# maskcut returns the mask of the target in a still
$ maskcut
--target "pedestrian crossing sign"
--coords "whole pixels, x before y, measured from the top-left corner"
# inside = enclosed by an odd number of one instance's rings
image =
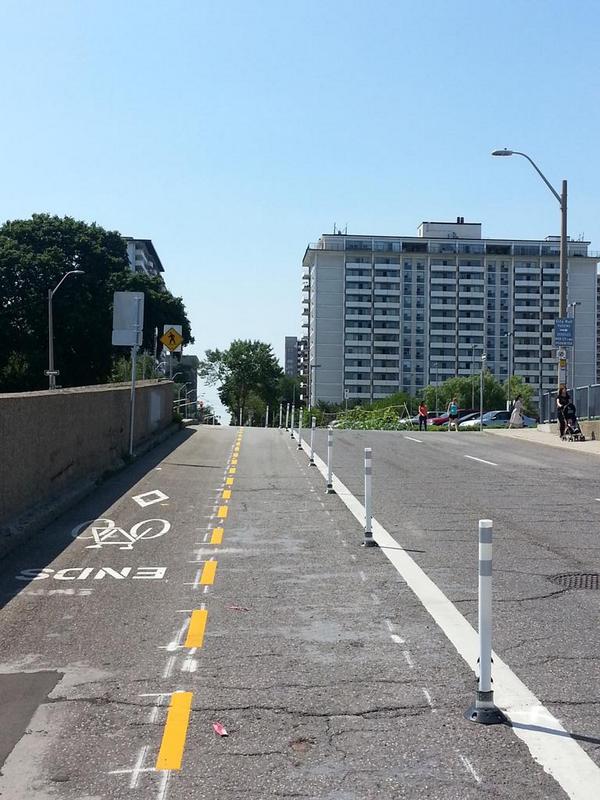
[[[165,326],[164,334],[160,338],[160,342],[172,352],[177,350],[181,350],[181,346],[183,341],[183,337],[180,331],[179,331],[173,326]]]

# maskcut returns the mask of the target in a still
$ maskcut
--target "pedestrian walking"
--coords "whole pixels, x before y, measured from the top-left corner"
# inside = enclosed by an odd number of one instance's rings
[[[518,395],[515,399],[512,410],[509,422],[508,428],[517,427],[523,427],[523,404],[521,395]]]
[[[557,411],[557,417],[559,424],[559,434],[561,438],[564,436],[565,431],[566,421],[564,412],[566,407],[570,402],[570,396],[565,386],[561,385],[556,399]]]
[[[450,402],[447,408],[448,416],[448,428],[449,432],[454,426],[454,430],[458,431],[458,412],[459,410],[456,396]]]
[[[419,431],[423,430],[427,431],[427,426],[428,408],[425,403],[425,401],[421,401],[418,408],[419,426]]]

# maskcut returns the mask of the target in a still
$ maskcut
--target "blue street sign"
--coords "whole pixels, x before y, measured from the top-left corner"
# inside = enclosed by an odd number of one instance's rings
[[[560,347],[572,347],[574,338],[573,327],[574,318],[559,318],[555,320],[555,346]]]

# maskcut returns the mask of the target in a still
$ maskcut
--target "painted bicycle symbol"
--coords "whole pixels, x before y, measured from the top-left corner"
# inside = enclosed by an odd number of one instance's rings
[[[116,545],[122,550],[132,550],[134,544],[142,539],[147,540],[161,537],[170,530],[171,525],[167,520],[155,518],[142,521],[134,524],[129,531],[116,526],[113,520],[106,518],[97,518],[93,520],[88,520],[74,527],[70,534],[75,538],[87,540],[92,539],[95,543],[87,545],[86,549],[98,549],[106,545]]]

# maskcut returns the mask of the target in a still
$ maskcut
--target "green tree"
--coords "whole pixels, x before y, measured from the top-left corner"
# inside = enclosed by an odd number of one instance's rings
[[[525,382],[521,376],[517,375],[513,375],[510,380],[510,395],[511,403],[519,394],[521,396],[526,414],[537,416],[538,410],[536,405],[533,400],[534,394],[534,387],[530,384]],[[505,381],[504,386],[505,395],[508,399],[508,381]]]
[[[144,273],[136,273],[127,271],[118,273],[112,276],[111,285],[113,291],[131,291],[144,292],[144,323],[142,349],[153,353],[157,358],[162,349],[162,345],[158,340],[163,332],[164,325],[175,324],[182,324],[183,345],[194,344],[194,339],[191,334],[191,328],[182,298],[173,296],[168,290],[159,276],[151,276]]]
[[[299,402],[301,393],[300,382],[300,377],[281,374],[278,381],[278,401],[285,403]]]
[[[278,391],[279,381],[282,371],[270,345],[259,341],[243,340],[233,340],[228,350],[207,350],[205,360],[200,363],[199,374],[209,385],[219,384],[218,391],[221,401],[229,410],[236,423],[242,409],[247,409],[250,401],[254,415],[259,410],[255,407],[258,400],[274,409],[279,397]]]
[[[56,286],[66,271],[82,268],[86,274],[70,277],[53,298],[55,360],[61,372],[59,383],[65,385],[93,383],[106,378],[111,371],[111,294],[109,286],[110,277],[129,268],[125,246],[119,234],[69,218],[61,218],[44,214],[35,214],[31,219],[6,222],[0,229],[0,310],[2,329],[11,333],[8,345],[0,350],[0,388],[9,391],[37,389],[48,386],[43,372],[47,365],[48,321],[48,290]]]
[[[465,409],[473,407],[478,410],[480,402],[480,374],[471,377],[467,376],[460,376],[449,378],[438,386],[429,386],[424,389],[423,394],[427,405],[431,410],[445,411],[452,398],[456,398],[460,408]],[[483,405],[485,410],[504,409],[506,401],[505,388],[494,376],[490,371],[484,371],[484,380]]]
[[[173,297],[153,279],[131,273],[124,242],[119,233],[67,217],[36,214],[31,219],[10,221],[0,227],[0,324],[11,336],[0,352],[0,391],[22,391],[45,388],[48,384],[43,372],[47,368],[48,326],[48,290],[55,287],[67,271],[80,268],[85,273],[67,279],[53,299],[55,362],[60,371],[59,385],[67,386],[100,383],[110,379],[114,358],[125,355],[123,349],[115,350],[111,343],[113,290],[137,288],[149,293],[146,302],[150,310],[144,328],[144,347],[153,350],[153,328],[162,318],[156,309],[166,305],[165,322],[181,322],[184,327],[184,340],[193,341],[181,300]]]

